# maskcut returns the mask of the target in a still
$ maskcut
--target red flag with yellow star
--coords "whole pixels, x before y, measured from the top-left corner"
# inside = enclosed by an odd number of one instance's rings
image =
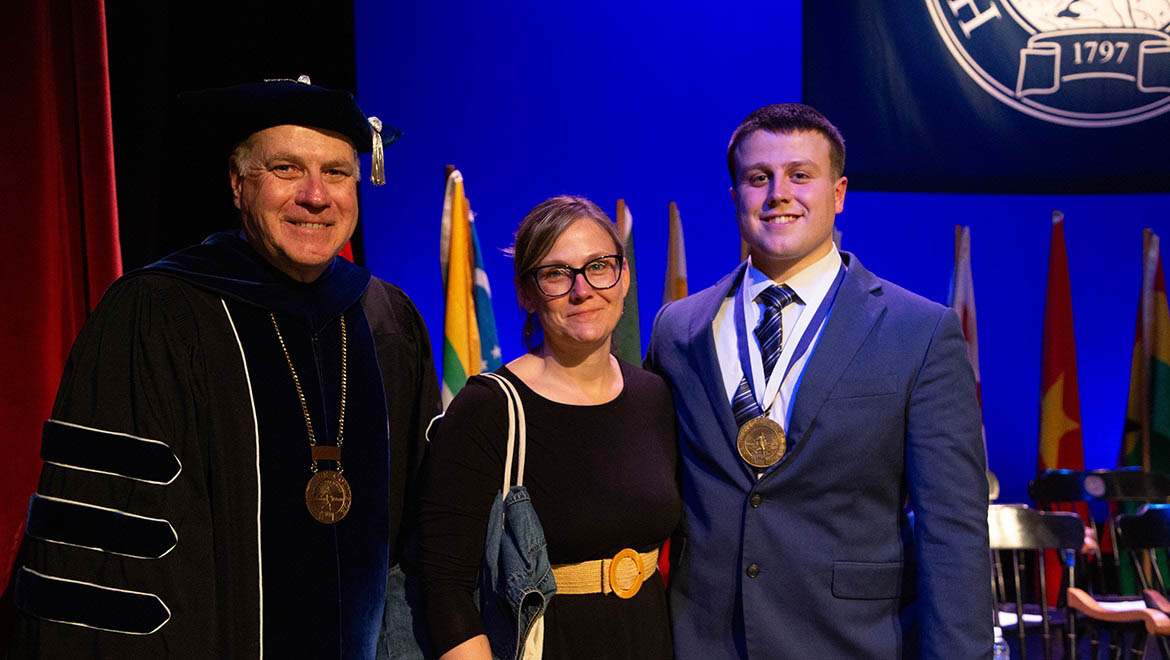
[[[1064,235],[1063,214],[1054,210],[1049,262],[1042,351],[1040,432],[1038,471],[1060,468],[1082,470],[1084,466],[1071,295],[1068,271],[1067,252]]]
[[[1048,469],[1084,470],[1083,447],[1070,284],[1062,213],[1054,210],[1048,269],[1042,352],[1038,473]],[[1055,602],[1061,587],[1060,563],[1054,552],[1048,550],[1048,602]],[[1073,509],[1086,521],[1089,512],[1083,502]]]

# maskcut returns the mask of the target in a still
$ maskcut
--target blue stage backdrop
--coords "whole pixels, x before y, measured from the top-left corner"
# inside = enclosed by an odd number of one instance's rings
[[[548,3],[387,3],[359,0],[356,7],[360,102],[367,112],[403,129],[405,136],[387,150],[389,185],[376,189],[363,182],[363,233],[369,265],[375,273],[401,286],[419,304],[435,347],[441,346],[443,326],[439,239],[444,164],[455,164],[464,174],[491,284],[505,361],[520,354],[520,317],[513,290],[511,261],[501,253],[525,212],[543,198],[560,193],[585,194],[612,214],[619,196],[632,207],[637,248],[642,339],[645,343],[663,291],[669,201],[677,200],[685,232],[690,291],[710,285],[739,261],[739,246],[724,159],[729,134],[748,112],[766,103],[801,100],[801,2],[782,0],[763,6],[644,2]],[[1141,227],[1153,226],[1170,242],[1170,195],[974,195],[865,192],[852,185],[839,223],[845,244],[875,273],[944,303],[953,260],[953,225],[970,224],[990,462],[1003,483],[1004,501],[1027,501],[1026,484],[1036,467],[1041,326],[1051,210],[1066,212],[1087,459],[1090,467],[1113,467],[1119,447],[1136,313]],[[903,157],[908,145],[867,155],[863,136],[845,130],[850,149],[846,175],[857,162]],[[835,27],[802,37],[840,46],[846,37]],[[938,173],[964,168],[964,163],[942,156],[933,166]],[[1097,170],[1111,166],[1086,153],[1080,162]],[[844,90],[862,95],[864,84]]]
[[[825,111],[851,137],[853,182],[868,189],[1000,192],[1167,192],[1170,178],[1170,152],[1160,137],[1170,136],[1170,2],[1134,0],[916,0],[897,2],[811,2],[805,7],[804,99]]]

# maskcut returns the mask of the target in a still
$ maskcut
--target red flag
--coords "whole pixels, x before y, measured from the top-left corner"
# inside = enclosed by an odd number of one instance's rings
[[[1062,212],[1053,211],[1042,350],[1040,427],[1039,432],[1038,472],[1048,469],[1084,470],[1082,430],[1081,425],[1070,283]],[[1056,603],[1061,585],[1060,562],[1052,550],[1046,554],[1048,603]],[[1088,510],[1084,503],[1078,503],[1074,509],[1084,520],[1088,521]]]
[[[955,261],[948,302],[949,306],[956,310],[967,345],[968,358],[974,374],[977,390],[977,396],[981,406],[981,387],[975,302],[970,254],[970,227],[955,225]],[[984,447],[986,456],[986,434],[984,429]]]
[[[1050,252],[1043,338],[1041,381],[1041,403],[1038,471],[1060,468],[1082,470],[1084,466],[1071,295],[1063,221],[1063,214],[1054,210]]]

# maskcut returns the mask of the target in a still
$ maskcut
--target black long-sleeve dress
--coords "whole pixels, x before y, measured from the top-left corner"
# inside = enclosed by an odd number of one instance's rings
[[[610,557],[626,546],[642,552],[661,546],[681,517],[681,501],[676,482],[677,455],[673,407],[669,388],[658,376],[622,362],[623,390],[613,401],[598,405],[571,405],[554,402],[535,393],[505,367],[498,371],[516,386],[525,409],[528,431],[525,482],[546,537],[550,561],[555,565]],[[420,549],[426,617],[435,652],[441,654],[484,630],[472,597],[481,560],[489,510],[501,485],[506,449],[507,413],[504,395],[498,384],[481,377],[471,379],[451,404],[434,437],[426,463],[420,523]],[[673,657],[663,582],[657,572],[628,601],[611,594],[555,595],[545,615],[544,657],[549,660],[623,658],[650,660]]]

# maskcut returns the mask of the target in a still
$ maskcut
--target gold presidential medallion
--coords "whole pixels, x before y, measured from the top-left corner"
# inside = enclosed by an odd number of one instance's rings
[[[740,455],[749,465],[759,468],[767,468],[778,462],[786,454],[786,436],[784,430],[777,422],[765,417],[757,417],[746,422],[740,429],[737,436],[737,448]]]
[[[270,312],[270,318],[283,353],[286,359],[303,414],[310,448],[312,476],[307,485],[305,495],[307,509],[314,519],[325,524],[333,524],[345,517],[351,507],[352,497],[350,486],[342,473],[341,455],[344,433],[347,386],[347,334],[345,316],[340,316],[341,359],[340,382],[341,389],[339,405],[340,409],[336,445],[318,445],[316,439],[308,410],[308,406],[295,368],[274,314]],[[333,461],[337,470],[318,470],[319,460]]]
[[[306,505],[311,516],[318,521],[325,524],[333,524],[345,517],[349,510],[352,502],[351,490],[347,481],[341,473],[333,470],[319,470],[309,481],[305,492]]]

